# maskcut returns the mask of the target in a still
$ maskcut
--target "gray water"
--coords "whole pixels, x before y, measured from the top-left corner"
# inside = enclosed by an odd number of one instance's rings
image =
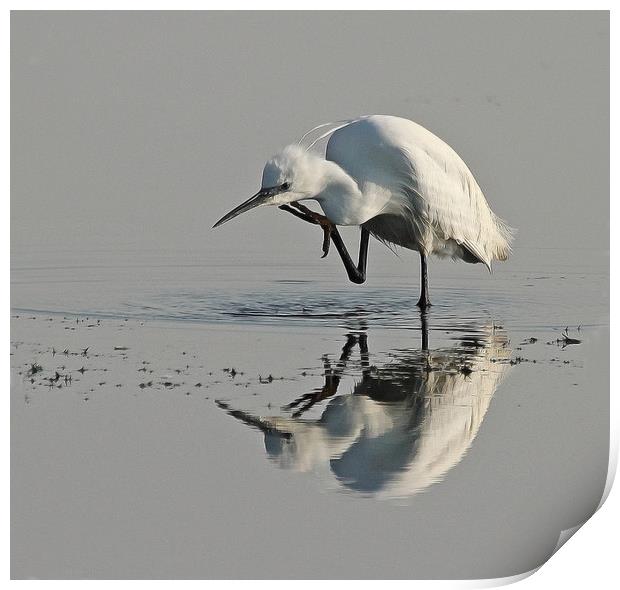
[[[600,499],[607,469],[608,422],[606,267],[571,268],[555,261],[533,273],[499,269],[490,279],[470,267],[438,264],[432,292],[435,304],[426,316],[429,347],[422,351],[422,321],[415,305],[415,279],[406,287],[407,263],[392,278],[394,286],[351,287],[345,283],[336,260],[322,261],[334,278],[311,280],[319,265],[245,267],[245,280],[206,277],[234,272],[209,265],[88,268],[13,268],[13,558],[16,577],[304,577],[331,576],[490,577],[516,574],[540,564],[553,550],[560,531],[586,520]],[[73,378],[60,389],[49,381],[56,371]],[[34,361],[44,368],[32,384],[26,368]],[[558,342],[567,325],[577,344]]]
[[[12,232],[11,295],[12,577],[17,578],[486,578],[519,574],[542,564],[554,550],[561,531],[586,521],[599,503],[607,473],[609,400],[608,75],[608,16],[603,13],[305,14],[54,14],[37,12],[12,15]],[[479,265],[430,262],[431,310],[422,316],[415,306],[418,294],[418,255],[371,243],[367,284],[349,285],[335,253],[320,261],[321,232],[277,210],[257,210],[215,231],[208,228],[229,208],[254,192],[263,159],[314,124],[364,112],[390,112],[418,120],[455,146],[476,173],[495,211],[519,229],[512,258],[489,273]],[[342,232],[354,251],[357,233]],[[363,77],[351,63],[367,67]]]

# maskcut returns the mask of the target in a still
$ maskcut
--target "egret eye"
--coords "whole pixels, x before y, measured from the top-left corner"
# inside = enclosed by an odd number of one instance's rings
[[[280,187],[282,191],[286,191],[289,190],[290,186],[290,183],[288,182],[284,182]]]

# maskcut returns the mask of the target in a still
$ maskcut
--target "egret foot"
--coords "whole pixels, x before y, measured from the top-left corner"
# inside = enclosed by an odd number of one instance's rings
[[[319,214],[296,202],[293,202],[289,205],[282,205],[278,207],[281,209],[287,211],[304,220],[313,224],[320,225],[324,233],[322,246],[323,258],[328,254],[331,241],[331,234],[335,231],[336,227],[326,216]]]
[[[335,229],[336,226],[325,216],[313,211],[301,204],[293,201],[290,205],[306,215],[317,224],[320,225],[324,233],[324,237],[322,247],[323,254],[322,258],[326,257],[329,251],[331,235]]]

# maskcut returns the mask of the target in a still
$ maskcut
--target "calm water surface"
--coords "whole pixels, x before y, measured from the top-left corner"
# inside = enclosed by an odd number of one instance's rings
[[[600,420],[606,401],[606,255],[595,251],[587,267],[576,266],[562,250],[524,250],[490,276],[473,266],[435,263],[431,280],[434,307],[422,316],[415,306],[417,287],[415,259],[387,258],[362,288],[346,284],[337,261],[279,265],[209,264],[168,253],[57,255],[25,252],[15,257],[12,271],[13,485],[15,572],[22,576],[116,577],[316,576],[311,563],[337,550],[342,558],[328,565],[322,575],[425,576],[440,567],[457,577],[516,574],[553,550],[559,531],[582,521],[598,502],[606,471],[607,434]],[[456,556],[447,565],[428,539],[448,539]],[[381,553],[380,573],[358,556]],[[580,344],[559,343],[566,326]],[[515,531],[509,543],[496,544],[505,528]],[[69,541],[59,546],[52,537],[59,528]],[[27,372],[33,361],[44,367],[38,375]]]

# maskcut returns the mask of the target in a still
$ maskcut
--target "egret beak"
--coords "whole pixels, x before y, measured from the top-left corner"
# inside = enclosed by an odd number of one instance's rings
[[[265,434],[277,435],[282,438],[289,439],[293,437],[292,433],[280,429],[270,421],[259,417],[254,416],[244,411],[231,409],[228,403],[220,400],[215,400],[216,405],[227,412],[231,416],[250,426],[257,428]]]
[[[237,216],[254,208],[259,206],[271,204],[269,201],[276,195],[282,192],[281,187],[275,187],[271,188],[263,188],[257,193],[249,199],[232,210],[214,224],[213,229],[221,225]]]

